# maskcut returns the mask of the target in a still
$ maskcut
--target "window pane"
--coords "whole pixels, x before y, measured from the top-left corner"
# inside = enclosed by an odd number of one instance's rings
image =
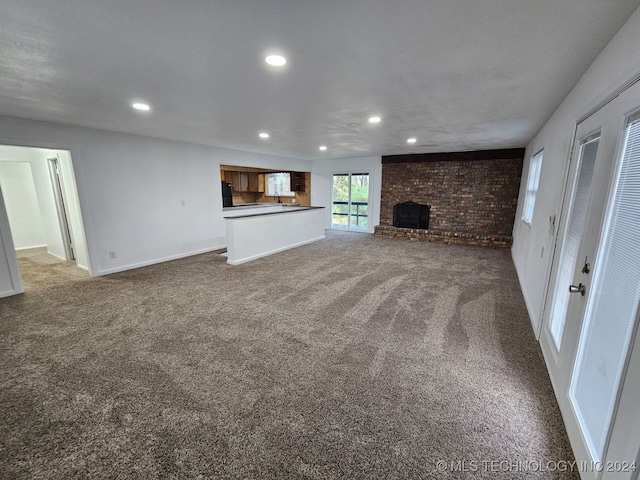
[[[356,173],[351,175],[351,205],[350,228],[355,229],[368,229],[368,217],[367,217],[369,193],[369,175],[365,173]]]
[[[369,194],[369,174],[353,174],[351,178],[351,202],[368,202]]]
[[[332,193],[333,202],[332,209],[332,226],[340,228],[347,228],[348,224],[349,212],[349,174],[337,174],[333,176]]]
[[[357,202],[351,204],[351,222],[352,226],[358,227],[362,228],[367,226],[367,205]]]
[[[532,222],[535,203],[541,169],[543,154],[542,150],[540,152],[533,156],[530,161],[528,179],[523,208],[523,219],[525,222],[530,224]]]
[[[569,212],[569,222],[562,245],[558,274],[551,312],[550,329],[556,348],[560,349],[562,335],[564,328],[570,296],[568,287],[572,282],[577,260],[578,251],[580,247],[590,199],[592,181],[600,138],[596,138],[582,145],[580,151],[578,173],[574,196]]]
[[[348,202],[349,196],[349,175],[339,174],[341,175],[333,175],[333,201],[341,201]]]

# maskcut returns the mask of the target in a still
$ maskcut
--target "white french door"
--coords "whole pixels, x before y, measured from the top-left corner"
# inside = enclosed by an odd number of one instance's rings
[[[549,329],[556,352],[560,350],[566,317],[571,296],[569,289],[561,287],[571,284],[575,276],[575,271],[578,264],[578,251],[581,245],[590,201],[594,171],[601,138],[601,131],[584,136],[583,132],[588,126],[581,126],[578,130],[579,137],[575,161],[573,162],[574,170],[572,175],[575,179],[575,187],[568,206],[567,224],[564,229],[564,237],[559,247],[559,257],[556,263],[556,275],[555,288],[551,291],[552,297],[549,322]],[[588,259],[584,258],[584,264],[588,265]],[[582,270],[588,268],[583,265]]]
[[[370,202],[369,173],[341,173],[333,175],[332,186],[332,228],[366,231],[369,229],[369,206]]]
[[[578,126],[565,203],[558,237],[559,242],[553,264],[540,341],[573,450],[583,479],[631,478],[640,443],[640,389],[627,382],[633,382],[639,365],[631,363],[640,361],[640,353],[634,350],[640,300],[640,83],[636,83]],[[634,421],[638,428],[632,433],[628,428]]]

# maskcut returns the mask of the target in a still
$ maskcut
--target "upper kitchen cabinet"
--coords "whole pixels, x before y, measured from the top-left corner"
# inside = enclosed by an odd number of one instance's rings
[[[240,190],[238,190],[242,192],[246,192],[250,191],[249,188],[249,173],[247,172],[240,172]]]
[[[306,192],[306,187],[305,172],[290,172],[291,186],[291,191],[296,192]]]
[[[264,174],[260,174],[256,172],[237,171],[225,170],[221,176],[223,180],[232,184],[232,190],[235,192],[246,192],[257,193],[264,192]]]
[[[254,172],[249,172],[248,175],[248,191],[256,193],[260,192],[259,187],[259,174]]]
[[[240,173],[242,172],[236,171],[231,171],[233,172],[227,172],[227,176],[230,173],[231,175],[232,190],[235,192],[241,192],[241,184]]]

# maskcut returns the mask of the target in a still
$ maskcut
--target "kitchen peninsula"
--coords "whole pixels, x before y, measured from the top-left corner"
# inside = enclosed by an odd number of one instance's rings
[[[325,238],[324,221],[324,207],[304,206],[293,204],[263,203],[222,208],[226,226],[227,258],[227,264],[238,265],[262,257],[319,240]]]

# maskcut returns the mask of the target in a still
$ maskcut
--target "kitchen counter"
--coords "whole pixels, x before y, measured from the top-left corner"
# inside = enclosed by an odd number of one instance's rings
[[[324,207],[295,205],[289,204],[261,204],[265,207],[244,208],[238,207],[228,207],[223,210],[226,225],[227,255],[227,264],[236,265],[325,238],[324,221]]]
[[[288,203],[266,202],[261,203],[251,203],[239,204],[229,207],[224,207],[223,212],[235,211],[245,209],[257,209],[262,208],[283,206],[300,207],[304,205],[296,203]]]
[[[239,204],[229,207],[225,207],[223,208],[223,212],[240,210],[243,209],[254,208],[258,208],[270,206],[273,206],[282,205],[275,202],[271,203],[253,203]]]
[[[284,213],[289,213],[299,211],[323,208],[325,207],[311,206],[305,206],[297,204],[261,204],[261,207],[253,207],[249,206],[243,207],[228,207],[223,210],[223,218],[237,218],[250,216],[269,215]]]

